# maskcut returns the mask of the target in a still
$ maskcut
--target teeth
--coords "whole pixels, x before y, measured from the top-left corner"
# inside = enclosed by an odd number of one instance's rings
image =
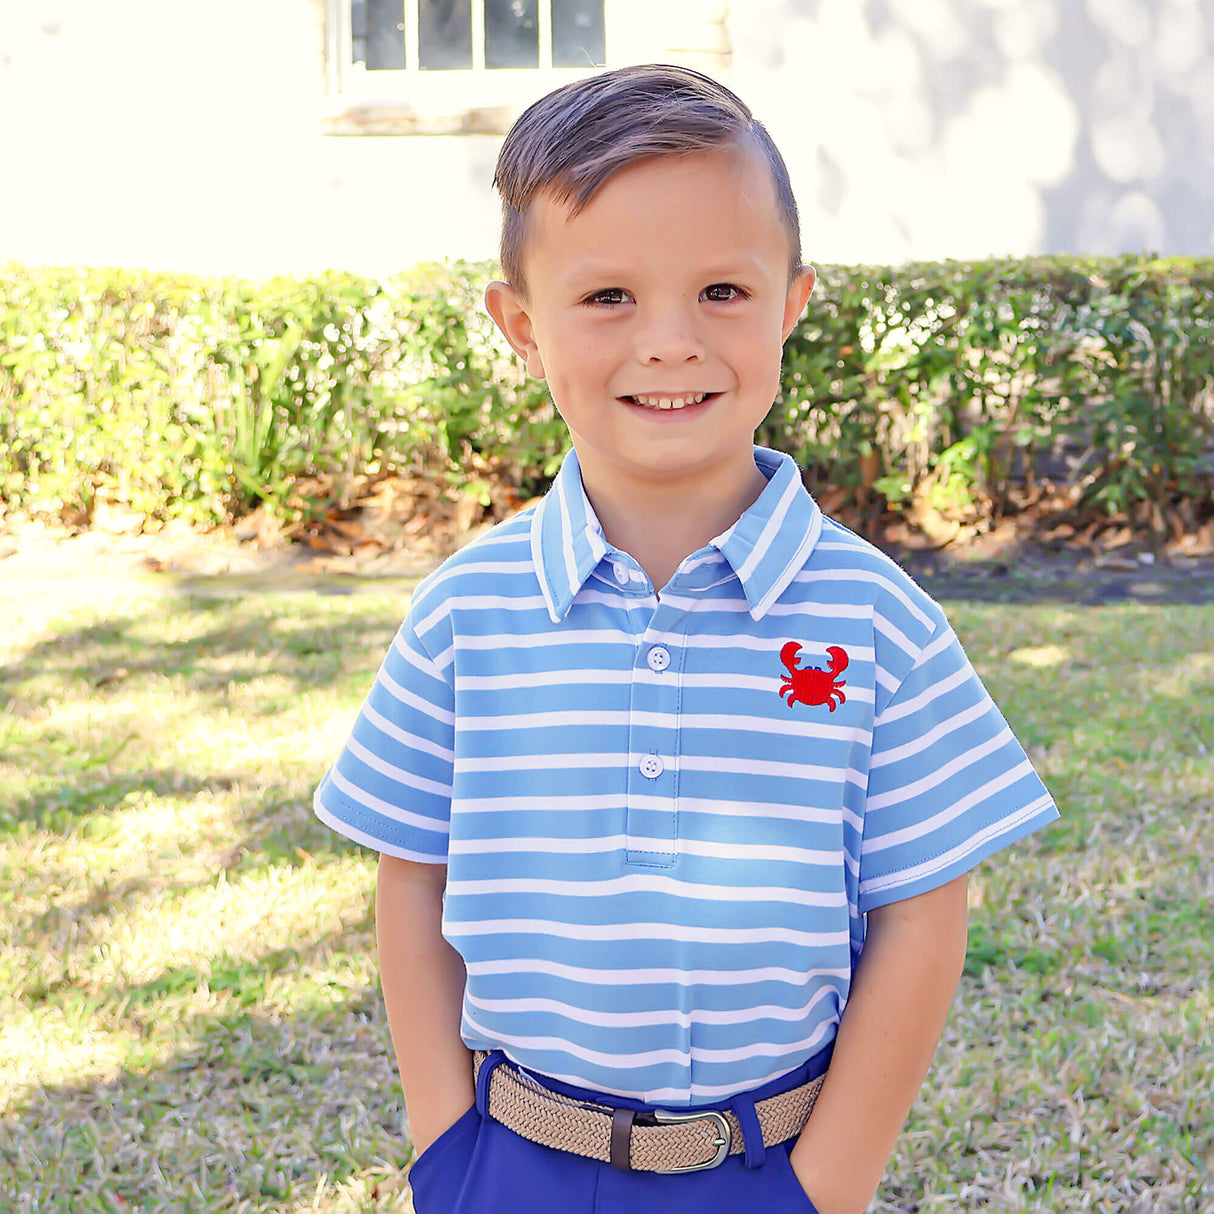
[[[676,397],[660,396],[634,395],[631,399],[644,407],[664,410],[679,409],[691,404],[697,404],[703,401],[708,393],[694,393]]]

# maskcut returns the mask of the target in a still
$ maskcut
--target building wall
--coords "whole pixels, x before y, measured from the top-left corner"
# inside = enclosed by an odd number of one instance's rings
[[[875,260],[1063,250],[1214,253],[1214,0],[731,0],[609,0],[609,54],[615,61],[680,60],[720,75],[751,103],[786,152],[803,212],[807,256],[819,260]],[[498,213],[490,183],[499,135],[332,136],[321,131],[334,105],[325,88],[323,0],[32,0],[0,6],[0,259],[59,264],[110,264],[254,275],[342,268],[376,274],[431,257],[493,255]]]
[[[765,116],[787,154],[805,219],[807,256],[852,261],[1061,251],[1214,253],[1214,0],[781,0],[753,0],[730,7],[735,87]]]
[[[210,0],[205,5],[171,0],[46,0],[8,6],[0,20],[0,134],[11,173],[0,197],[0,257],[39,263],[100,263],[254,275],[313,271],[331,267],[368,270],[461,251],[478,256],[492,246],[496,216],[484,197],[498,140],[481,134],[455,138],[327,137],[319,129],[326,109],[323,11],[317,0]]]

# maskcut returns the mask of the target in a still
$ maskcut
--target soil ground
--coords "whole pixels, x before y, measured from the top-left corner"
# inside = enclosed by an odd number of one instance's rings
[[[0,582],[35,582],[48,580],[134,581],[167,594],[232,595],[315,591],[328,594],[386,591],[409,586],[437,566],[443,557],[486,529],[485,523],[412,545],[370,546],[350,552],[335,551],[239,528],[202,531],[173,523],[153,535],[109,526],[77,532],[40,521],[11,521],[0,528]],[[938,599],[1027,602],[1049,599],[1094,605],[1125,600],[1164,603],[1214,603],[1214,550],[1153,551],[1132,542],[1112,551],[1077,545],[1049,546],[1008,526],[939,549],[889,541],[882,546]]]
[[[315,591],[328,594],[388,591],[413,585],[446,555],[486,529],[486,523],[420,538],[417,543],[365,544],[344,552],[293,541],[249,527],[207,531],[171,524],[155,534],[142,534],[130,521],[77,532],[40,521],[9,521],[0,528],[0,583],[35,582],[59,578],[91,581],[135,581],[164,594],[234,595]],[[883,545],[929,592],[940,599],[1020,602],[1050,599],[1088,604],[1126,601],[1169,603],[1214,602],[1214,551],[1200,545],[1155,552],[1131,542],[1113,550],[1077,545],[1049,546],[1009,525],[940,549],[890,541]]]
[[[996,532],[939,550],[921,550],[889,545],[886,550],[938,599],[1029,603],[1044,599],[1094,605],[1127,600],[1162,603],[1214,603],[1214,552],[1155,551],[1132,543],[1113,551],[1080,546],[1053,547],[1031,538]]]

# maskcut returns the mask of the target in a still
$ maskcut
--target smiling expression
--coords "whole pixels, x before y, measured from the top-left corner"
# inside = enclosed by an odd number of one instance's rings
[[[547,379],[554,403],[570,430],[588,493],[626,494],[640,485],[671,482],[728,495],[753,476],[752,436],[778,394],[782,344],[799,317],[814,281],[811,269],[789,278],[790,249],[769,167],[749,146],[644,160],[617,173],[577,215],[545,193],[529,209],[524,258],[526,294],[496,283],[486,296],[491,313],[534,377]]]

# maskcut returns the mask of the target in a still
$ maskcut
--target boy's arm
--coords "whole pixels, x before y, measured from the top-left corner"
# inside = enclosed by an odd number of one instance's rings
[[[793,1168],[820,1214],[862,1214],[878,1187],[894,1144],[932,1060],[962,970],[967,940],[967,879],[964,875],[930,892],[880,908],[869,913],[866,939],[838,1033],[830,1067],[812,1115],[791,1153]]]
[[[441,936],[442,895],[446,879],[446,865],[416,863],[381,854],[378,869],[376,908],[376,930],[381,980],[391,1034],[405,1097],[413,1145],[418,1154],[474,1104],[471,1054],[460,1038],[460,1021],[466,974],[461,957]]]

